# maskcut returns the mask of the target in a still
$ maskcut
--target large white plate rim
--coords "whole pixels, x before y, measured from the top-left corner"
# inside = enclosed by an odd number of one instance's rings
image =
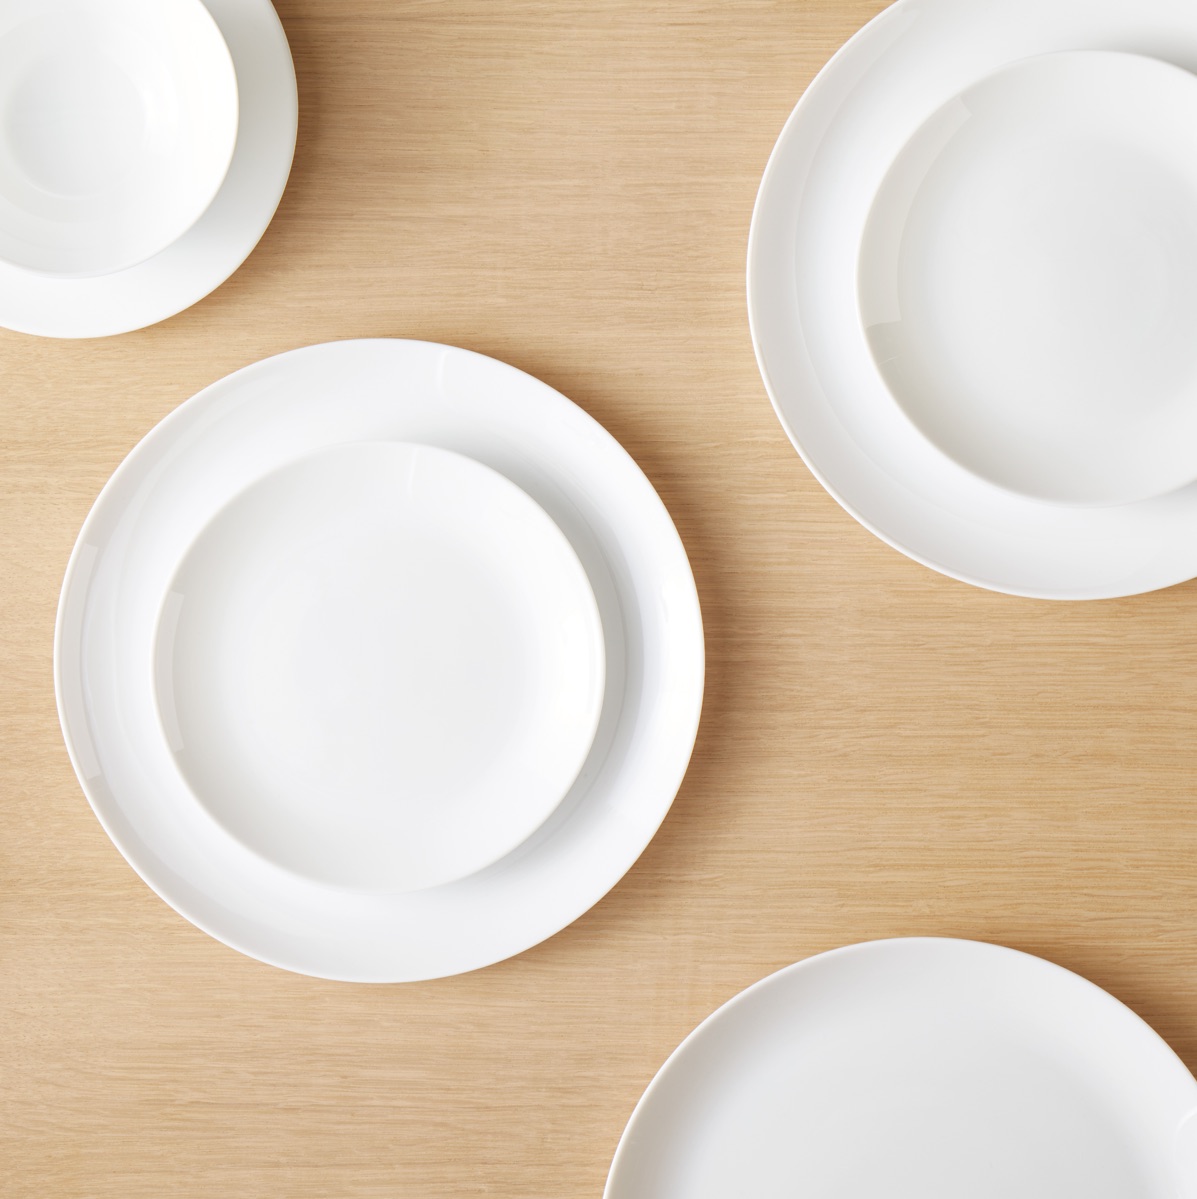
[[[971,476],[924,440],[889,396],[867,353],[855,308],[856,207],[866,213],[876,184],[907,136],[940,104],[981,76],[1015,58],[1062,49],[1111,49],[1154,56],[1184,67],[1197,58],[1196,25],[1180,4],[1151,0],[1147,6],[1015,3],[954,5],[936,0],[898,0],[840,48],[801,97],[773,148],[757,197],[748,247],[749,319],[761,374],[778,419],[810,470],[842,507],[877,536],[916,561],[964,582],[1011,594],[1054,599],[1109,598],[1176,584],[1197,572],[1197,486],[1120,508],[1082,510],[1024,500]],[[852,240],[852,262],[815,262],[801,283],[821,300],[799,311],[796,259],[800,223],[808,226],[804,250],[827,231],[827,212],[843,223],[837,237]],[[882,111],[863,91],[905,88],[908,102]],[[907,57],[922,52],[934,68],[918,71],[885,56],[897,45]],[[839,350],[849,338],[854,352],[841,355],[818,338],[838,321]],[[860,154],[861,122],[879,145]],[[834,374],[835,399],[828,397],[827,373]],[[925,45],[916,35],[930,29]]]
[[[0,326],[24,334],[63,338],[103,337],[128,332],[168,319],[203,299],[235,273],[259,242],[278,208],[290,173],[298,124],[297,84],[287,37],[270,0],[203,0],[229,47],[237,76],[240,110],[237,145],[225,180],[209,208],[180,240],[141,264],[115,274],[85,279],[43,277],[0,262]]]
[[[636,860],[665,816],[688,765],[701,707],[703,654],[697,595],[683,548],[661,500],[627,454],[602,427],[550,387],[513,368],[470,352],[428,343],[380,340],[315,345],[251,365],[202,391],[158,424],[113,474],[85,522],[66,572],[55,642],[56,690],[67,747],[90,803],[114,842],[151,888],[193,923],[241,952],[301,973],[358,981],[404,981],[464,972],[519,953],[565,927],[600,899]],[[476,458],[501,471],[542,505],[564,530],[587,570],[603,615],[609,695],[592,753],[573,791],[539,831],[497,865],[458,883],[411,895],[371,896],[309,883],[265,863],[213,828],[194,804],[179,803],[153,835],[190,865],[180,870],[129,821],[102,772],[97,752],[109,745],[96,736],[84,699],[80,634],[95,576],[107,556],[127,549],[119,514],[148,471],[178,474],[180,453],[161,455],[199,423],[210,432],[229,413],[287,390],[286,384],[358,396],[352,437],[368,437],[372,404],[396,439],[426,441]],[[194,875],[208,848],[222,855],[221,894],[210,894]],[[394,402],[417,373],[434,382],[435,394],[420,409]],[[121,768],[143,771],[154,766],[135,758]],[[361,399],[372,379],[376,394]]]
[[[1144,1053],[1151,1053],[1160,1077],[1165,1076],[1178,1109],[1172,1169],[1176,1182],[1177,1199],[1197,1198],[1197,1081],[1171,1047],[1135,1012],[1095,983],[1049,960],[993,943],[945,937],[901,937],[856,943],[831,949],[787,966],[755,982],[718,1007],[685,1036],[653,1076],[632,1111],[616,1149],[604,1191],[604,1199],[632,1199],[632,1192],[625,1191],[620,1177],[640,1133],[638,1125],[676,1069],[691,1054],[764,994],[783,987],[790,979],[818,972],[827,965],[846,959],[865,959],[879,955],[912,955],[922,951],[962,955],[979,955],[997,962],[1004,959],[1015,968],[1030,969],[1057,980],[1102,1009],[1139,1041]]]

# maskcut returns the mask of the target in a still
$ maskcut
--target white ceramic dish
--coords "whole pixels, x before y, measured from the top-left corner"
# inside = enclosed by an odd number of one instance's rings
[[[765,171],[753,218],[748,261],[749,312],[758,363],[781,422],[813,473],[849,512],[884,540],[922,563],[970,583],[1015,594],[1058,599],[1098,598],[1132,594],[1177,583],[1197,575],[1197,485],[1116,507],[1089,508],[1043,503],[994,485],[956,463],[921,434],[889,393],[869,351],[857,302],[857,268],[866,218],[885,175],[916,131],[941,107],[984,77],[1022,58],[1059,51],[1104,50],[1146,55],[1188,70],[1197,69],[1197,11],[1184,0],[973,0],[899,0],[845,45],[811,85],[786,124]]]
[[[187,919],[245,954],[299,972],[357,981],[398,981],[437,977],[478,968],[525,950],[576,919],[611,888],[637,858],[666,814],[689,761],[702,702],[703,646],[698,602],[686,555],[666,511],[645,477],[609,434],[564,397],[521,372],[473,353],[425,343],[381,340],[323,344],[258,363],[213,385],[174,412],[138,445],[102,492],[82,530],[64,580],[55,645],[56,687],[64,735],[83,789],[110,837],[146,882]],[[218,510],[270,473],[345,443],[412,441],[461,453],[498,471],[536,501],[564,533],[584,567],[600,611],[606,653],[605,690],[598,732],[578,780],[543,825],[513,852],[476,875],[433,889],[403,893],[332,886],[282,868],[229,834],[187,787],[162,729],[155,698],[155,629],[171,580]]]
[[[200,0],[0,0],[0,259],[19,268],[56,275],[91,276],[129,269],[181,238],[207,208],[225,179],[238,134],[237,77],[223,36]]]
[[[226,503],[189,548],[165,596],[154,655],[158,709],[180,771],[208,812],[242,843],[278,865],[319,881],[365,889],[416,891],[471,875],[511,851],[539,827],[569,791],[590,752],[601,709],[605,666],[600,616],[585,572],[565,537],[536,503],[496,471],[450,451],[395,442],[336,445],[275,470]]]
[[[282,196],[290,170],[297,127],[297,95],[294,71],[287,40],[270,0],[205,0],[205,4],[226,44],[237,78],[239,113],[236,147],[223,183],[205,211],[184,235],[146,261],[115,273],[86,278],[67,278],[38,274],[0,261],[0,326],[23,333],[62,338],[100,337],[123,333],[159,322],[196,303],[226,280],[242,264],[264,233]]]
[[[1197,77],[1159,60],[1116,52],[1075,51],[1029,57],[989,75],[940,108],[909,140],[881,184],[868,218],[860,256],[859,295],[866,336],[889,390],[918,428],[949,456],[993,483],[1051,502],[1115,505],[1169,492],[1197,479],[1197,191],[1193,131],[1197,126]]]
[[[932,939],[904,939],[861,944],[819,955],[767,977],[715,1012],[682,1043],[653,1080],[632,1115],[614,1158],[605,1199],[722,1199],[737,1194],[762,1199],[857,1199],[883,1195],[893,1199],[1062,1199],[1193,1199],[1197,1194],[1197,1082],[1167,1045],[1140,1018],[1100,988],[1042,959],[982,943]]]

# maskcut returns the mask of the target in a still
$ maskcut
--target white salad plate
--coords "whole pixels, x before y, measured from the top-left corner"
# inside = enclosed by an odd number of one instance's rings
[[[1121,504],[1173,491],[1197,479],[1197,226],[1196,75],[1155,59],[1118,52],[1077,51],[1032,56],[989,75],[938,109],[902,149],[873,201],[861,248],[859,283],[861,314],[874,359],[891,393],[916,426],[951,458],[1000,486],[1046,500],[1080,504]]]
[[[182,236],[208,207],[225,178],[236,143],[238,123],[237,79],[225,40],[200,0],[0,0],[0,261],[32,271],[82,277],[128,269],[159,252]]]
[[[1070,197],[1075,225],[1048,259],[1028,229],[1004,228],[985,188],[986,173],[1004,160],[1027,180],[1042,146],[1017,149],[1001,122],[979,118],[951,128],[968,96],[996,95],[1005,118],[1020,123],[1032,92],[1037,56],[1090,51],[1142,56],[1184,70],[1197,70],[1197,11],[1185,0],[977,0],[899,0],[846,43],[808,88],[782,131],[764,174],[753,217],[748,256],[749,315],[759,366],[778,417],[811,471],[848,512],[897,549],[945,574],[994,590],[1042,598],[1077,599],[1133,595],[1197,576],[1197,493],[1188,446],[1162,450],[1167,431],[1187,428],[1197,354],[1184,332],[1194,296],[1191,272],[1197,228],[1177,125],[1189,127],[1189,82],[1145,64],[1116,67],[1138,98],[1117,131],[1101,127],[1110,111],[1073,109],[1053,90],[1042,138],[1063,152],[1046,172],[1056,198],[1022,195],[1009,219],[1067,226]],[[980,410],[1010,421],[1008,447],[1029,429],[1026,409],[999,411],[1019,362],[1049,368],[1028,386],[1052,396],[1046,445],[1063,450],[1055,477],[1050,464],[989,459],[973,425],[964,441],[951,441],[954,371],[974,385],[987,362],[1000,358],[1009,341],[997,379],[1003,393]],[[909,328],[868,331],[867,326],[892,324],[894,293],[947,282],[969,301],[948,316],[963,342],[928,323],[937,314],[915,303]],[[1101,479],[1064,461],[1089,438],[1108,456],[1116,429],[1135,424],[1116,477]],[[896,263],[885,214],[900,216],[907,197],[915,219]],[[986,270],[1008,290],[993,299],[998,327],[983,329],[981,287]],[[1179,110],[1145,139],[1144,118],[1170,91]],[[1054,269],[1057,301],[1037,290],[1021,314],[1013,290],[1039,288]],[[1086,253],[1089,214],[1116,222]],[[1102,190],[1105,172],[1118,161],[1130,172],[1109,195]],[[984,257],[993,237],[1017,251],[1001,261]],[[1027,327],[1035,314],[1054,315],[1054,330]],[[990,227],[971,241],[966,229],[971,215]],[[924,188],[917,168],[927,155],[934,159]],[[950,218],[938,232],[925,226],[936,214]],[[906,353],[910,374],[888,360]],[[923,351],[936,361],[910,364]]]
[[[181,773],[206,810],[246,847],[305,877],[361,889],[419,890],[471,875],[511,851],[539,827],[569,791],[590,752],[601,710],[605,664],[600,615],[584,569],[565,536],[538,505],[501,474],[452,451],[398,442],[338,444],[278,468],[227,502],[191,544],[165,595],[154,651],[155,691],[163,727]]]
[[[23,333],[62,338],[104,337],[155,324],[193,305],[225,281],[243,263],[265,232],[282,196],[290,172],[297,127],[297,87],[287,39],[270,0],[204,0],[223,40],[235,74],[237,91],[236,145],[221,185],[198,219],[178,238],[146,260],[122,270],[88,277],[68,277],[39,273],[0,260],[0,326]]]
[[[1197,1081],[1160,1037],[1134,1013],[1103,990],[1061,967],[1016,951],[977,942],[917,938],[864,943],[825,953],[780,971],[747,989],[706,1019],[669,1058],[641,1098],[618,1145],[604,1199],[723,1199],[734,1194],[763,1199],[962,1199],[1063,1199],[1193,1199],[1197,1194]]]
[[[317,345],[254,364],[205,389],[153,429],[112,476],[85,522],[64,578],[55,643],[56,690],[65,739],[84,792],[111,839],[147,883],[188,920],[239,951],[297,972],[356,981],[413,981],[468,971],[519,953],[570,924],[616,884],[655,833],[680,785],[695,739],[703,688],[703,634],[693,576],[673,523],[647,479],[608,433],[556,391],[513,368],[467,351],[419,342],[374,339]],[[481,819],[473,768],[490,753],[488,775],[516,789],[523,770],[538,772],[510,814],[440,870],[453,874],[524,838],[496,862],[443,885],[410,889],[422,864],[402,843],[421,818],[452,827],[455,812],[437,810],[446,786],[466,822]],[[540,760],[494,758],[510,733]],[[394,856],[366,841],[382,824],[397,841]],[[397,779],[415,799],[380,815]],[[544,747],[551,729],[563,744]]]

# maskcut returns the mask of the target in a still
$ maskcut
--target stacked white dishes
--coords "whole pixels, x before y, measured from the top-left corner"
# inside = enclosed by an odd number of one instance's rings
[[[203,930],[250,955],[304,973],[362,981],[400,981],[454,974],[508,957],[559,931],[605,894],[634,862],[667,812],[689,761],[701,705],[704,651],[698,602],[685,551],[654,489],[615,441],[565,397],[514,369],[467,351],[412,341],[348,341],[299,350],[239,371],[183,404],[137,446],[100,495],[82,530],[64,581],[56,640],[56,685],[64,734],[85,793],[119,849],[160,896]]]
[[[1197,18],[1181,1],[1013,0],[898,2],[846,44],[808,89],[780,136],[758,194],[749,249],[749,308],[758,361],[777,414],[812,471],[848,511],[893,546],[942,572],[998,591],[1052,598],[1098,598],[1164,587],[1197,575],[1197,443],[1197,178],[1192,135],[1197,112]]]
[[[296,84],[286,40],[269,0],[0,0],[0,325],[19,331],[65,338],[117,334],[164,319],[200,299],[230,275],[254,247],[278,205],[289,172],[296,130]]]

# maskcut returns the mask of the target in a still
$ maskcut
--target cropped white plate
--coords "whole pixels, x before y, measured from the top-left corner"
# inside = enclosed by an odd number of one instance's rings
[[[350,887],[407,890],[436,886],[473,873],[510,852],[541,825],[572,786],[591,748],[601,709],[604,661],[600,616],[583,568],[563,534],[536,503],[496,471],[450,451],[396,442],[337,445],[272,471],[226,504],[191,545],[165,596],[154,657],[158,708],[180,770],[203,805],[234,836],[269,860],[311,878]]]
[[[517,370],[468,351],[418,342],[380,340],[332,343],[299,350],[245,368],[208,388],[171,414],[136,447],[103,490],[82,529],[64,580],[55,645],[56,688],[65,738],[84,791],[109,835],[146,882],[193,923],[242,952],[299,972],[360,981],[403,981],[459,973],[509,957],[556,933],[602,897],[635,861],[666,814],[686,768],[697,728],[703,683],[703,643],[697,596],[684,550],[658,496],[624,450],[587,415],[555,391]],[[271,473],[348,443],[399,441],[456,451],[499,472],[537,502],[569,540],[584,568],[601,614],[606,682],[598,730],[581,774],[546,822],[514,851],[481,872],[437,888],[405,893],[332,886],[283,868],[234,838],[188,788],[162,730],[155,689],[155,645],[163,595],[216,512]]]
[[[1173,491],[1197,478],[1197,215],[1197,77],[1159,60],[1121,53],[1078,51],[1036,56],[1010,65],[974,84],[935,113],[903,148],[874,200],[862,244],[859,279],[861,314],[875,359],[896,400],[927,437],[958,462],[993,482],[1048,501],[1112,505]]]
[[[1197,1194],[1197,1083],[1175,1054],[1141,1019],[1099,987],[1041,959],[991,945],[955,940],[903,939],[851,945],[788,967],[746,990],[704,1021],[669,1058],[638,1103],[614,1157],[605,1199],[867,1199],[1065,1199],[1193,1199]]]
[[[236,141],[238,121],[237,81],[227,45],[200,0],[0,0],[0,260],[30,270],[69,276],[97,275],[127,269],[154,255],[183,235],[210,204],[226,175]]]
[[[0,326],[20,332],[62,338],[100,337],[123,333],[159,322],[194,304],[225,281],[247,258],[267,227],[281,199],[291,167],[297,124],[297,96],[294,70],[286,38],[270,0],[204,0],[232,56],[238,86],[239,118],[236,147],[223,184],[206,210],[183,236],[141,264],[111,274],[86,278],[64,278],[38,274],[0,261]]]
[[[983,480],[948,457],[921,434],[891,395],[870,354],[857,304],[857,267],[866,219],[883,178],[911,137],[937,110],[985,76],[1025,57],[1058,51],[1105,50],[1147,55],[1189,70],[1197,68],[1197,9],[1187,0],[1013,0],[899,0],[845,45],[811,85],[786,124],[762,180],[752,224],[748,268],[749,313],[759,365],[778,416],[811,470],[853,516],[902,552],[949,575],[996,590],[1045,598],[1078,599],[1132,594],[1180,582],[1197,575],[1197,486],[1117,507],[1089,508],[1043,503]]]

